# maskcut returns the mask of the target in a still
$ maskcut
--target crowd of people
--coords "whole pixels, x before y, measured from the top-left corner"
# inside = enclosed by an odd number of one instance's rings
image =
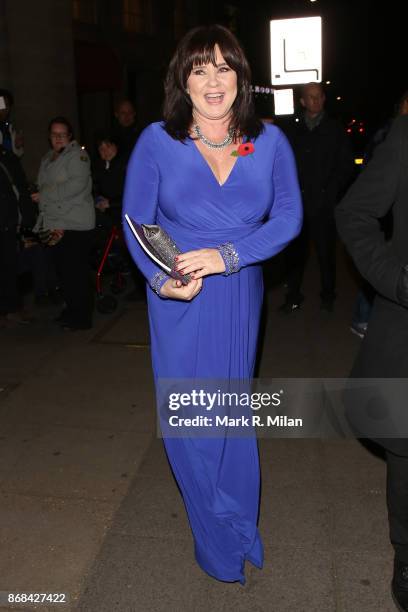
[[[11,114],[14,101],[11,92],[0,89],[0,179],[8,206],[2,206],[0,262],[9,262],[0,266],[0,325],[30,322],[30,315],[23,309],[18,289],[19,275],[30,273],[36,305],[64,301],[64,310],[55,320],[66,329],[86,329],[92,327],[93,291],[89,276],[90,252],[98,242],[93,231],[95,227],[109,229],[113,224],[120,226],[127,164],[140,132],[134,106],[130,100],[122,99],[116,104],[112,127],[95,133],[95,146],[91,156],[76,142],[70,121],[63,117],[56,117],[49,123],[48,136],[51,148],[42,160],[36,185],[28,185],[20,161],[24,153],[23,134],[12,125]],[[302,87],[299,101],[302,112],[299,120],[282,127],[294,151],[302,195],[304,216],[301,234],[284,250],[287,295],[278,311],[288,315],[300,309],[304,299],[301,286],[311,244],[315,248],[320,269],[321,287],[321,308],[332,312],[336,296],[336,230],[334,218],[334,208],[355,177],[352,149],[342,123],[330,117],[325,108],[325,91],[320,83],[309,83]],[[351,330],[362,338],[366,334],[372,301],[376,291],[362,278],[352,318]],[[370,140],[365,153],[365,164],[371,158],[375,147],[386,137],[392,118]],[[143,280],[136,267],[130,265],[133,287],[128,296],[129,300],[138,299],[143,292]],[[407,93],[397,103],[396,116],[408,112]],[[16,250],[13,237],[15,232],[18,237]],[[265,118],[262,123],[273,123]],[[35,205],[30,205],[28,194]]]
[[[117,103],[112,128],[98,133],[95,138],[95,149],[91,157],[75,138],[73,127],[68,119],[61,116],[52,118],[48,127],[49,150],[42,158],[36,183],[29,185],[20,160],[24,152],[22,133],[16,130],[11,120],[13,97],[9,90],[0,90],[0,187],[1,191],[0,224],[0,327],[30,323],[31,317],[23,307],[19,279],[24,274],[30,274],[36,305],[63,302],[63,310],[55,320],[63,329],[73,331],[92,328],[94,301],[90,269],[91,253],[98,243],[97,231],[121,225],[121,209],[127,163],[139,135],[135,109],[132,103],[125,98]],[[141,295],[139,274],[133,265],[131,271],[136,287],[127,297],[134,300]],[[123,257],[128,257],[127,250],[123,247]]]

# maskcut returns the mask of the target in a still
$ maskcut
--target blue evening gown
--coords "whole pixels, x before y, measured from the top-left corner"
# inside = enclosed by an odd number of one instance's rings
[[[221,274],[204,277],[202,291],[190,302],[160,298],[151,287],[159,288],[168,277],[143,253],[124,220],[125,237],[132,257],[148,281],[148,304],[154,378],[249,379],[253,374],[263,293],[262,267],[260,263],[281,251],[300,231],[302,219],[301,201],[293,153],[283,133],[274,125],[265,125],[265,130],[253,143],[256,150],[250,155],[239,157],[225,183],[221,186],[193,140],[182,142],[173,139],[164,131],[162,123],[153,123],[142,132],[128,165],[123,211],[140,223],[159,224],[171,235],[182,252],[232,242],[239,257],[239,271],[226,276]],[[255,434],[244,437],[204,438],[165,438],[164,443],[173,472],[182,493],[194,539],[196,559],[205,572],[220,580],[245,582],[244,571],[245,559],[262,568],[263,550],[257,527],[260,480],[258,449]]]

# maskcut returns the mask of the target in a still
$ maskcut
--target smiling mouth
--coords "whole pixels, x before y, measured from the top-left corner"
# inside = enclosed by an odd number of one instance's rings
[[[204,96],[206,100],[207,103],[216,105],[222,103],[222,102],[224,98],[224,94],[222,93],[215,93],[213,94],[207,94]]]

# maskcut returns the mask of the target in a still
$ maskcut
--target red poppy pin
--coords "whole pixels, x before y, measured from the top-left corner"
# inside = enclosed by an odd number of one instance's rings
[[[232,152],[231,155],[234,156],[246,156],[251,154],[254,153],[255,149],[254,145],[250,142],[246,142],[239,145],[238,149]]]

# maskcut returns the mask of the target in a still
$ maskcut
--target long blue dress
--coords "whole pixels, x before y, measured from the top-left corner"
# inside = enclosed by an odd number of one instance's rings
[[[140,136],[128,166],[123,211],[140,223],[158,223],[172,236],[182,252],[231,242],[238,256],[238,271],[227,276],[220,274],[204,277],[202,291],[190,302],[161,298],[156,292],[167,278],[139,247],[124,221],[125,236],[132,257],[148,281],[148,305],[154,378],[213,379],[249,379],[253,374],[263,291],[262,269],[259,263],[278,253],[299,233],[302,220],[302,208],[293,153],[283,133],[274,125],[265,125],[265,131],[253,142],[255,149],[251,155],[239,157],[225,183],[220,185],[207,162],[191,138],[182,143],[170,137],[159,123],[152,123]],[[244,567],[246,559],[262,568],[263,550],[257,527],[260,479],[258,450],[255,436],[226,438],[165,438],[164,444],[174,474],[182,493],[194,539],[197,563],[210,575],[220,580],[245,582]]]

